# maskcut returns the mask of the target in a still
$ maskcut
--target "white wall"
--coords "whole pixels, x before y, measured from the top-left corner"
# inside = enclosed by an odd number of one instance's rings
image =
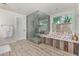
[[[26,16],[25,15],[18,14],[19,13],[11,12],[12,11],[4,10],[4,9],[0,9],[0,26],[1,24],[6,24],[6,25],[13,25],[15,29],[15,34],[14,34],[14,38],[18,40],[18,39],[25,39],[26,38]],[[16,22],[17,18],[19,19],[19,25],[18,30],[16,25],[17,25],[17,22]],[[18,31],[18,32],[17,31]],[[17,39],[18,38],[18,39]]]
[[[77,6],[77,13],[76,17],[77,21],[76,20],[77,26],[76,25],[77,28],[77,33],[79,33],[79,3]]]
[[[15,21],[17,26],[16,27],[16,38],[21,39],[26,39],[26,16],[24,15],[20,15],[16,17],[16,21]],[[18,29],[18,30],[17,31],[17,29]]]

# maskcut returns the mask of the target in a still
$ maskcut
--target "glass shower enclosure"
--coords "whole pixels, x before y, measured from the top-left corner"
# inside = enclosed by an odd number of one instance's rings
[[[41,34],[48,34],[50,29],[49,27],[50,27],[49,23],[50,24],[49,20],[50,22],[49,17],[50,16],[44,13],[39,11],[36,11],[27,16],[27,22],[26,27],[27,25],[26,29],[27,27],[27,39],[31,41],[36,43],[40,43],[41,42],[40,35]]]

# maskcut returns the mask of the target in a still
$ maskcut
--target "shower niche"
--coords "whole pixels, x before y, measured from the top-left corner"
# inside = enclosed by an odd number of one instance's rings
[[[26,23],[27,29],[27,39],[31,41],[36,43],[40,43],[40,36],[38,35],[43,34],[48,34],[50,30],[49,26],[50,27],[49,23],[50,24],[49,20],[51,20],[49,18],[50,16],[40,11],[36,11],[31,14],[27,16],[27,25]]]

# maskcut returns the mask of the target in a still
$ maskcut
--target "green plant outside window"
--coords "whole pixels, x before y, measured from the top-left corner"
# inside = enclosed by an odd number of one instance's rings
[[[63,16],[58,16],[53,18],[53,23],[56,24],[62,24],[67,23],[71,23],[72,17],[72,15],[67,15]]]

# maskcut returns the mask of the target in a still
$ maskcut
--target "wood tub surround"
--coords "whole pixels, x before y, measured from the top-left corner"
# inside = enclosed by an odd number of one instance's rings
[[[45,36],[46,39],[44,39],[44,40],[46,43],[45,44],[51,45],[53,47],[68,52],[68,53],[75,54],[75,55],[79,55],[79,41],[67,40],[67,39],[60,39],[61,38],[57,39],[57,37],[56,38],[54,38],[50,36],[48,37],[48,36],[47,37]],[[43,35],[41,37],[44,37]],[[43,40],[43,39],[42,40]]]

